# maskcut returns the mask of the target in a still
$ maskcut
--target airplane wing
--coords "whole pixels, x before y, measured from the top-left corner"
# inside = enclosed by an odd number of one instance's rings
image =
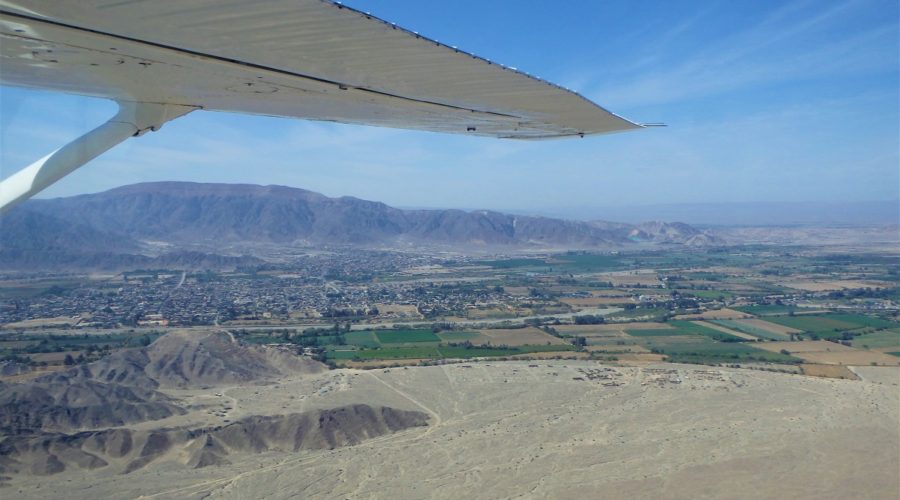
[[[160,128],[165,122],[198,109],[255,114],[515,139],[543,139],[607,133],[644,127],[615,115],[570,90],[424,37],[380,19],[329,0],[0,0],[0,84],[44,89],[112,99],[120,104],[120,112],[106,123],[0,182],[0,213],[31,196],[127,138]]]
[[[327,0],[190,0],[123,1],[119,0],[0,0],[0,83],[120,100],[176,104],[215,110],[518,139],[550,138],[621,131],[641,127],[604,109],[572,91],[424,37],[370,15]]]

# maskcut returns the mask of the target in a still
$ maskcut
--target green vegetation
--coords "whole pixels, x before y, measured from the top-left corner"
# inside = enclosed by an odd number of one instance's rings
[[[853,347],[862,348],[871,348],[900,347],[900,332],[898,332],[887,330],[861,335],[852,339],[851,344]]]
[[[8,300],[53,295],[62,295],[73,289],[78,288],[82,284],[80,280],[72,279],[53,279],[51,280],[40,280],[33,282],[26,282],[4,286],[0,286],[0,299]]]
[[[87,335],[89,334],[73,335],[19,335],[8,340],[0,341],[0,351],[9,354],[28,354],[58,352],[73,350],[94,350],[133,347],[139,347],[148,345],[158,338],[162,333],[158,331],[150,331],[146,332],[134,333]]]
[[[327,355],[327,359],[332,360],[351,360],[358,357],[357,356],[360,351],[350,349],[346,349],[347,346],[333,346],[336,347],[340,347],[340,349],[336,349],[330,348],[326,350]]]
[[[668,323],[674,328],[668,329],[626,329],[625,331],[628,335],[636,337],[646,337],[688,335],[700,335],[724,342],[742,342],[744,339],[689,321],[672,321]]]
[[[555,271],[572,273],[577,272],[594,272],[620,269],[628,267],[622,257],[615,255],[570,252],[565,254],[555,255],[551,259],[521,258],[481,261],[474,262],[474,264],[489,266],[496,269],[507,269],[540,268],[548,272]]]
[[[424,342],[439,342],[442,340],[431,331],[422,329],[420,330],[407,329],[400,330],[391,330],[375,331],[375,335],[378,341],[383,344],[409,343]]]
[[[545,266],[546,264],[544,260],[540,259],[533,259],[521,258],[519,259],[507,259],[501,260],[479,261],[473,262],[474,264],[487,266],[499,269],[511,269],[525,267]]]
[[[436,347],[430,346],[424,346],[420,347],[404,347],[371,349],[367,349],[356,351],[350,359],[399,359],[422,358],[437,358],[441,357]]]
[[[637,320],[646,321],[662,321],[670,315],[670,310],[662,307],[656,307],[654,308],[640,308],[628,309],[614,313],[605,317],[608,322],[625,322]]]
[[[771,322],[808,332],[823,338],[836,338],[841,337],[843,332],[848,332],[865,328],[889,328],[897,325],[891,322],[870,316],[846,314],[828,314],[822,315],[782,316],[766,318]]]
[[[698,324],[694,322],[686,321],[671,321],[670,324],[683,331],[689,334],[706,336],[715,340],[725,342],[743,342],[745,339]]]
[[[335,360],[404,359],[435,359],[510,356],[541,352],[575,351],[575,346],[569,345],[532,345],[512,347],[466,346],[455,346],[441,345],[439,346],[404,347],[389,347],[376,349],[348,350],[332,350],[328,352],[328,357]]]
[[[791,336],[771,331],[755,326],[747,324],[734,320],[716,320],[711,320],[712,323],[741,332],[749,334],[764,339],[782,341],[789,340]],[[771,318],[767,318],[766,321],[772,320]]]
[[[878,329],[900,327],[900,323],[898,323],[871,316],[855,314],[830,314],[828,317],[836,320],[849,322],[861,325],[864,327]]]
[[[570,272],[593,272],[613,270],[623,268],[621,257],[614,255],[595,254],[567,253],[567,254],[556,256],[557,260],[547,263],[549,266]]]
[[[81,364],[94,361],[117,349],[141,347],[147,346],[159,337],[162,333],[158,331],[144,331],[146,332],[91,335],[86,334],[74,335],[16,335],[7,337],[0,341],[0,360],[19,360],[32,365],[33,361],[30,355],[71,351],[78,354],[77,358],[68,353],[65,359],[67,365]]]
[[[800,359],[780,353],[775,353],[752,347],[742,343],[722,343],[707,341],[701,342],[676,344],[654,347],[651,351],[655,353],[666,355],[671,362],[691,363],[756,362],[787,363],[801,363]]]
[[[234,303],[214,313],[185,313],[186,307],[171,308],[167,297],[182,271],[142,270],[124,273],[132,292],[123,295],[121,279],[91,280],[80,276],[40,273],[26,279],[6,280],[0,288],[0,304],[5,297],[16,309],[2,308],[11,323],[35,317],[39,320],[11,330],[0,342],[0,355],[72,351],[73,360],[82,351],[87,359],[117,348],[147,344],[157,335],[145,336],[133,307],[106,307],[124,301],[147,301],[175,327],[212,323],[218,317],[241,341],[259,344],[288,343],[332,360],[394,359],[521,355],[533,352],[579,349],[575,345],[511,347],[481,344],[486,336],[465,328],[517,328],[528,324],[576,343],[626,348],[640,345],[684,362],[781,361],[794,359],[758,350],[735,333],[740,331],[762,339],[788,340],[791,336],[776,332],[785,325],[803,331],[802,338],[839,339],[856,347],[900,352],[900,324],[860,308],[900,297],[900,287],[848,289],[814,293],[776,285],[800,276],[815,280],[900,283],[899,259],[893,255],[825,255],[817,248],[788,249],[759,245],[713,249],[642,251],[608,254],[577,251],[489,260],[449,259],[432,255],[439,267],[408,273],[406,257],[396,260],[385,253],[372,257],[379,265],[358,267],[342,261],[325,267],[327,279],[338,281],[322,299],[296,306],[263,301]],[[251,294],[290,298],[305,282],[306,264],[269,264],[244,268],[235,273],[192,273],[186,287],[196,278],[204,290],[230,289],[234,282]],[[731,320],[709,320],[735,331],[733,336],[706,322],[671,320],[680,314],[720,308],[719,299],[728,307],[757,316],[772,323],[744,324]],[[615,286],[608,270],[653,270],[667,282],[665,290],[642,280],[630,286]],[[567,297],[638,297],[643,300],[612,306],[623,309],[611,315],[596,314],[588,301],[561,301]],[[399,320],[374,309],[370,304],[417,303],[426,319]],[[368,304],[354,302],[340,280],[372,286]],[[80,324],[87,329],[76,331],[52,319],[74,317],[84,311],[95,311]],[[572,323],[579,325],[618,323],[627,335],[595,329],[557,327]],[[474,320],[499,316],[508,321],[465,326],[453,322],[469,312]],[[632,329],[634,320],[665,322],[666,328]],[[388,329],[378,326],[382,320],[411,321],[408,326]],[[115,328],[113,336],[81,335],[97,328]],[[296,313],[312,309],[324,314],[320,320]],[[809,309],[785,305],[781,302],[810,304]],[[840,314],[824,310],[826,304],[838,311],[860,311]],[[136,331],[125,335],[122,325],[133,325]],[[556,318],[512,318],[513,314]],[[485,304],[478,312],[467,309],[473,304]],[[775,304],[769,294],[784,294]],[[758,305],[735,306],[738,295],[743,303]],[[28,313],[33,307],[44,308],[40,313]]]
[[[423,329],[394,329],[392,330],[369,330],[348,332],[338,337],[324,336],[318,338],[330,341],[342,340],[344,344],[334,344],[326,346],[326,357],[331,360],[414,359],[464,358],[521,355],[536,352],[576,351],[575,346],[569,344],[557,345],[530,345],[513,347],[505,346],[473,345],[469,342],[479,336],[477,332],[455,331],[443,331],[436,333]]]
[[[457,343],[461,342],[470,341],[475,338],[476,338],[481,334],[474,332],[466,332],[448,331],[444,331],[437,334],[440,339],[446,342],[453,343]]]
[[[373,331],[367,330],[365,331],[353,331],[345,333],[344,337],[347,344],[367,348],[372,348],[379,347],[380,344],[374,335]]]

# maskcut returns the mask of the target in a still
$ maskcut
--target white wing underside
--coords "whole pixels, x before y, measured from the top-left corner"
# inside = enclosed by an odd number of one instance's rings
[[[202,109],[519,139],[551,138],[621,131],[640,127],[559,86],[430,40],[364,13],[324,0],[281,0],[259,1],[214,0],[164,1],[80,0],[76,1],[0,0],[0,83],[127,101],[192,106]]]

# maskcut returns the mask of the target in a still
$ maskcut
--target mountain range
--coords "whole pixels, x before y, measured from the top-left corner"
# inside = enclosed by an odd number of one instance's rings
[[[223,257],[210,258],[228,244],[265,244],[281,246],[345,246],[410,248],[420,246],[438,246],[472,251],[517,248],[577,249],[634,247],[642,245],[712,245],[721,243],[714,235],[682,223],[651,222],[635,225],[601,221],[577,221],[485,211],[441,210],[403,210],[381,203],[350,197],[331,198],[311,191],[281,186],[171,182],[132,184],[100,193],[61,198],[30,201],[0,218],[0,263],[37,264],[44,262],[67,264],[93,256],[122,261],[123,265],[164,264],[171,260],[209,262]],[[231,257],[220,264],[239,264],[253,257]]]

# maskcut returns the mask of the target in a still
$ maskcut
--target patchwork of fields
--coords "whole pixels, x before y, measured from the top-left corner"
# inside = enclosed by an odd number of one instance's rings
[[[575,346],[560,338],[552,336],[537,328],[529,327],[516,329],[485,329],[470,331],[435,331],[423,329],[400,329],[368,330],[348,332],[342,336],[343,344],[327,344],[327,358],[337,362],[347,361],[408,359],[425,360],[434,359],[512,356],[536,353],[557,353],[577,350]]]
[[[347,345],[329,346],[329,357],[335,360],[382,360],[462,358],[523,355],[583,350],[589,356],[626,363],[664,360],[687,363],[725,363],[746,362],[806,365],[809,372],[847,375],[846,371],[821,367],[847,365],[900,365],[900,358],[890,353],[900,352],[900,325],[881,319],[864,315],[842,314],[790,315],[790,309],[767,308],[747,309],[708,315],[706,319],[653,322],[642,321],[580,325],[576,324],[553,325],[546,329],[531,327],[440,331],[420,330],[389,330],[352,332],[344,336]],[[849,335],[853,340],[844,344],[817,339],[838,339]],[[750,310],[761,314],[754,317]]]
[[[819,373],[846,373],[821,366],[900,366],[900,324],[886,319],[860,314],[791,314],[791,309],[766,307],[762,308],[736,308],[690,320],[602,322],[598,324],[547,324],[541,327],[527,326],[498,328],[451,326],[443,328],[388,328],[357,330],[324,329],[290,333],[282,329],[269,332],[234,331],[244,342],[260,344],[293,343],[322,349],[325,359],[339,365],[348,365],[397,362],[407,364],[430,360],[528,356],[539,358],[550,356],[585,357],[628,364],[663,360],[700,364],[763,363],[809,365],[804,371]],[[31,356],[36,362],[59,365],[68,353],[73,358],[101,354],[103,349],[134,347],[151,343],[159,333],[141,334],[118,333],[101,335],[14,336],[0,341],[0,349],[8,353]]]

